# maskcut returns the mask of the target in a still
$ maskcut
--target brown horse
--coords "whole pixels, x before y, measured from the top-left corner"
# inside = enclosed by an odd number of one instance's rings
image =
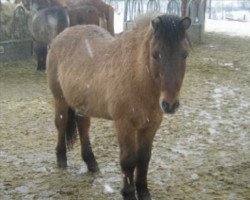
[[[71,147],[76,136],[75,132],[76,124],[80,136],[82,157],[91,172],[98,171],[98,166],[92,150],[89,138],[90,117],[95,117],[114,120],[120,148],[120,161],[124,185],[122,191],[123,198],[128,200],[135,199],[135,187],[139,199],[151,199],[147,184],[147,174],[153,139],[162,119],[163,113],[174,113],[179,106],[179,94],[184,76],[189,44],[186,34],[191,22],[189,18],[182,18],[175,16],[162,15],[152,19],[146,19],[131,31],[123,33],[120,37],[116,39],[103,29],[94,25],[76,26],[67,29],[56,37],[49,51],[47,62],[47,74],[49,86],[55,99],[55,124],[58,130],[57,157],[57,163],[59,167],[67,167],[66,144]],[[136,175],[134,180],[134,170],[136,170]]]
[[[54,4],[65,6],[70,10],[75,11],[73,15],[73,16],[78,15],[78,19],[80,21],[74,21],[74,19],[70,17],[70,23],[73,24],[93,24],[91,23],[82,23],[79,19],[84,18],[84,17],[86,14],[86,10],[79,12],[79,8],[81,11],[81,7],[88,6],[90,6],[96,8],[98,11],[99,17],[98,19],[102,20],[101,22],[100,20],[98,25],[102,26],[102,25],[103,19],[107,24],[107,29],[113,36],[114,34],[114,10],[112,7],[105,3],[101,0],[51,0],[53,3]],[[90,16],[89,18],[85,18],[85,20],[89,19],[91,20]],[[93,17],[92,18],[92,20],[95,20]],[[82,12],[82,16],[81,14]]]

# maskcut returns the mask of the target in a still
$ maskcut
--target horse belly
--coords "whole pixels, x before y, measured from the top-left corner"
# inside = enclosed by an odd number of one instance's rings
[[[104,104],[106,103],[100,103],[100,101],[87,98],[86,99],[84,104],[77,107],[76,108],[76,113],[84,116],[100,118],[107,119],[111,120],[112,118],[108,112],[107,107],[108,106]]]
[[[100,118],[105,119],[112,120],[112,117],[106,112],[102,110],[101,111],[97,109],[89,109],[89,107],[87,106],[81,106],[83,107],[79,107],[79,109],[76,109],[76,113],[79,115],[90,117]]]
[[[112,119],[112,118],[108,111],[108,104],[105,100],[105,90],[97,84],[90,84],[89,82],[85,84],[80,87],[74,87],[77,85],[72,85],[72,87],[68,87],[72,84],[72,82],[67,84],[66,88],[63,87],[64,93],[66,100],[70,106],[74,108],[77,113],[84,116],[101,118],[108,119]],[[74,91],[73,93],[71,92]]]

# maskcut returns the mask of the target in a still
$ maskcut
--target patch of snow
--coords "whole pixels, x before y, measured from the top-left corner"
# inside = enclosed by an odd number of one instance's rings
[[[108,184],[106,184],[108,183],[104,184],[104,193],[106,194],[110,194],[114,193],[114,191],[112,187]]]
[[[216,86],[218,87],[214,89],[214,94],[212,96],[215,100],[216,104],[216,108],[219,109],[220,109],[222,104],[222,99],[224,95],[235,96],[235,93],[233,89],[226,87],[220,87]],[[224,105],[225,103],[225,102],[223,103]]]
[[[196,139],[199,139],[199,135],[197,134],[193,134],[187,138],[187,140],[189,143],[193,143],[198,140]]]
[[[7,153],[3,151],[0,151],[0,157],[6,157],[7,155]]]
[[[29,192],[29,187],[25,186],[19,186],[21,187],[17,187],[15,190],[21,193],[26,194]]]
[[[232,36],[241,36],[246,37],[244,36],[250,37],[250,22],[242,22],[234,21],[218,20],[206,19],[205,22],[205,31],[210,32],[214,32],[223,33]]]
[[[198,180],[199,178],[198,174],[195,174],[195,173],[191,175],[192,180]]]
[[[5,187],[2,181],[0,183],[0,192],[1,190],[4,191],[5,189]]]
[[[204,117],[206,119],[211,120],[212,118],[211,114],[204,110],[202,110],[199,114],[199,116]]]
[[[234,68],[234,64],[232,62],[226,63],[222,62],[218,62],[218,65],[221,67],[227,67]]]
[[[184,156],[185,157],[186,157],[193,154],[193,153],[190,149],[186,149],[186,147],[179,144],[178,143],[175,147],[171,148],[171,151],[175,153],[178,153]]]
[[[216,93],[222,93],[222,89],[220,88],[215,88],[214,91]]]
[[[39,173],[50,173],[52,170],[46,167],[41,167],[36,169],[35,169],[32,171]]]
[[[115,176],[113,176],[105,180],[107,181],[104,182],[111,183],[120,183],[121,181],[121,176],[119,175]]]
[[[88,172],[88,169],[86,167],[82,166],[81,165],[79,172],[79,174],[84,174]]]
[[[103,174],[113,172],[116,168],[115,164],[114,166],[111,166],[111,164],[101,169],[101,173]]]
[[[217,129],[212,128],[208,128],[208,130],[211,135],[215,135],[217,131],[215,130]]]

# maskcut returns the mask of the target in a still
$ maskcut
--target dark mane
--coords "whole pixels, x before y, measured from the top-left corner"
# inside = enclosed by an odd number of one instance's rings
[[[169,15],[162,15],[158,17],[160,21],[161,25],[162,26],[159,26],[155,32],[155,35],[158,39],[166,41],[168,43],[174,43],[179,42],[185,38],[185,31],[183,26],[181,22],[181,18],[179,16]]]

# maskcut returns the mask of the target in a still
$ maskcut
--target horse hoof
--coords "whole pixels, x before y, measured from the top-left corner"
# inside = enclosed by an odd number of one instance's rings
[[[135,193],[135,191],[133,187],[129,186],[130,187],[124,188],[122,189],[121,193],[123,197],[123,200],[137,200]]]
[[[151,196],[148,190],[144,191],[138,192],[138,200],[151,200]]]
[[[123,199],[126,200],[137,200],[137,198],[135,197],[130,198],[132,197],[127,197]]]
[[[122,198],[124,199],[122,200],[136,200],[138,199],[134,196],[127,196]]]
[[[63,161],[58,161],[57,163],[57,167],[60,168],[66,168],[67,166],[67,162]]]
[[[100,171],[97,163],[90,165],[88,165],[88,168],[89,172],[96,173],[94,172],[99,172]]]

